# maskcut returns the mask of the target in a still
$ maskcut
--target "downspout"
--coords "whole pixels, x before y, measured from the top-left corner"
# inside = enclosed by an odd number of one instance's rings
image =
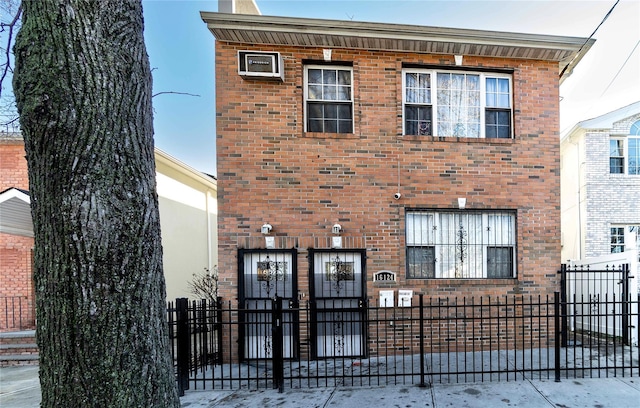
[[[207,189],[205,197],[206,197],[205,201],[205,205],[207,225],[207,268],[210,275],[213,271],[212,258],[212,240],[213,242],[212,233],[211,222],[210,201],[211,197],[209,188]]]

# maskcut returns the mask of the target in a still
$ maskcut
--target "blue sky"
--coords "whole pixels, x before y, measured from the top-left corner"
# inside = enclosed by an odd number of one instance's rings
[[[154,122],[156,146],[179,160],[200,171],[215,175],[215,111],[214,38],[200,18],[199,11],[217,11],[218,1],[143,0],[145,23],[145,37],[154,77],[154,92],[179,92],[199,95],[162,94],[154,97]],[[584,37],[589,37],[616,1],[493,1],[369,0],[349,1],[327,0],[255,0],[263,15],[269,15],[394,23]],[[597,42],[561,88],[561,132],[570,129],[576,122],[597,116],[640,100],[640,0],[622,0],[595,35]]]

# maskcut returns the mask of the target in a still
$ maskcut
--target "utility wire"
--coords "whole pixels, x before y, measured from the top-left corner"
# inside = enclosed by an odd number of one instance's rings
[[[605,94],[616,79],[631,57],[640,44],[640,40],[638,41],[637,41],[635,45],[622,65],[619,69],[616,74],[601,94],[599,98],[601,98]]]
[[[596,28],[591,34],[585,41],[570,62],[564,67],[559,76],[561,79],[565,72],[568,68],[580,54],[585,45],[589,42],[598,30],[607,19],[613,11],[620,1],[621,0],[617,0],[615,4],[611,8]]]

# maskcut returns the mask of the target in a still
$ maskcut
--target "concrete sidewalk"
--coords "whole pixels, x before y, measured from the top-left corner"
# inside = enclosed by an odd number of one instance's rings
[[[240,390],[233,391],[219,390],[189,390],[181,400],[182,407],[198,408],[221,407],[260,407],[269,408],[334,407],[339,408],[418,407],[565,407],[640,408],[640,377],[625,378],[564,379],[560,382],[535,380],[450,384],[436,384],[429,388],[421,388],[415,385],[402,385],[371,387],[340,387],[287,390],[282,393],[272,389],[256,391]],[[0,408],[27,408],[38,407],[40,402],[40,391],[37,366],[0,367]]]

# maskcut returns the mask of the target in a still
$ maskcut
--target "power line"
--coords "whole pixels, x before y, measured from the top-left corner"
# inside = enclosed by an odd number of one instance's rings
[[[600,98],[605,94],[616,79],[631,57],[640,44],[640,40],[638,41],[637,41],[635,45],[620,68],[619,69],[613,78],[601,94],[599,98]]]
[[[621,0],[617,0],[615,4],[611,8],[588,38],[583,43],[578,51],[574,56],[570,62],[564,67],[559,76],[561,79],[567,69],[574,61],[580,54],[585,45],[590,41],[598,30],[607,19],[613,11],[620,1]]]

